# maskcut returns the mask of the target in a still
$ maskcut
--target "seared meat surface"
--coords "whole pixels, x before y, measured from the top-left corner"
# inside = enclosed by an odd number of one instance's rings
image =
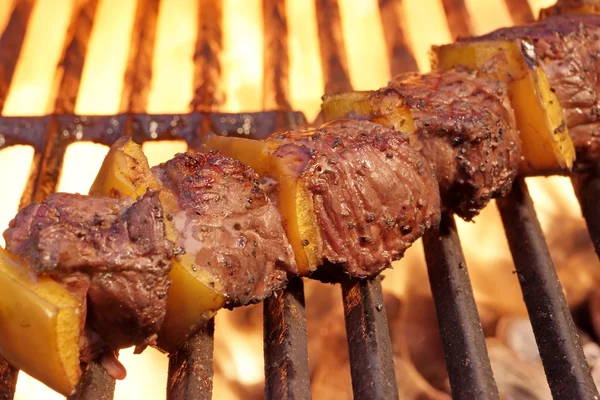
[[[278,144],[274,151],[276,157],[290,157],[302,160],[303,169],[298,179],[309,192],[312,199],[321,240],[316,251],[323,264],[312,276],[325,281],[336,280],[341,276],[362,277],[372,277],[401,257],[406,249],[423,234],[426,229],[440,221],[440,199],[436,180],[428,163],[409,143],[406,135],[384,126],[366,121],[339,120],[323,125],[315,130],[295,131],[273,135],[269,140]]]
[[[409,106],[416,130],[411,142],[432,166],[440,186],[443,206],[455,212],[463,218],[471,219],[492,199],[508,192],[516,175],[520,157],[520,141],[505,86],[496,81],[477,77],[473,72],[454,70],[420,75],[413,73],[396,76],[387,87],[373,93],[373,97],[388,98],[392,105],[394,100]]]
[[[538,61],[547,75],[549,82],[557,96],[565,114],[567,126],[577,152],[575,169],[580,171],[591,168],[597,168],[600,162],[600,16],[592,15],[566,15],[549,17],[534,24],[500,29],[484,36],[461,39],[461,41],[473,41],[497,39],[519,39],[524,41],[524,45],[532,59]]]
[[[148,193],[136,203],[129,199],[115,199],[104,197],[93,197],[62,193],[57,193],[38,203],[32,203],[19,212],[4,234],[7,249],[22,257],[38,274],[47,274],[60,281],[83,300],[87,297],[87,321],[92,330],[98,333],[109,347],[114,349],[137,345],[152,344],[164,317],[166,296],[169,283],[168,275],[175,250],[175,246],[165,238],[162,207],[156,193]]]
[[[261,301],[286,284],[288,274],[297,272],[292,250],[284,232],[280,215],[263,190],[259,187],[258,176],[251,168],[235,160],[215,153],[205,154],[191,152],[177,155],[172,160],[153,168],[153,173],[159,182],[171,190],[177,197],[181,211],[171,217],[179,234],[181,247],[194,257],[199,269],[207,272],[214,280],[214,289],[226,298],[226,307],[244,305]]]

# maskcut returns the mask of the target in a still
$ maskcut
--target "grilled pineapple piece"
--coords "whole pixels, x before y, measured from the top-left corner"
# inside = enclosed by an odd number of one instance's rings
[[[288,239],[293,249],[300,274],[305,275],[315,270],[319,266],[321,261],[318,257],[318,251],[321,241],[316,219],[312,197],[301,176],[310,158],[309,154],[293,151],[281,157],[274,153],[284,144],[275,139],[261,141],[239,138],[211,135],[206,140],[205,146],[208,149],[221,151],[224,155],[234,158],[250,166],[260,175],[272,177],[277,180],[279,186],[278,195],[278,207],[282,217]]]
[[[213,281],[207,273],[195,267],[191,256],[184,254],[173,259],[173,267],[169,276],[172,282],[167,294],[166,315],[158,339],[158,346],[167,351],[172,351],[222,307],[225,299],[217,292],[218,288],[211,287],[208,283]],[[145,156],[140,146],[127,137],[122,137],[112,146],[104,161],[97,177],[90,190],[90,194],[101,194],[116,197],[124,197],[129,196],[135,199],[139,198],[148,190],[161,190],[159,195],[166,214],[175,215],[179,210],[178,202],[173,194],[158,183],[153,176]],[[172,222],[165,219],[167,238],[175,243],[179,243],[177,230]]]
[[[80,302],[63,286],[49,277],[35,275],[13,255],[4,249],[0,248],[0,330],[0,352],[11,364],[27,373],[63,395],[67,396],[72,394],[81,376],[79,339],[83,322]]]
[[[385,92],[365,91],[344,93],[323,96],[322,111],[324,120],[329,121],[346,118],[357,119],[366,119],[395,129],[409,134],[414,133],[415,127],[409,108],[403,104],[403,99],[396,93],[392,91]]]
[[[495,78],[508,84],[510,98],[515,114],[523,145],[522,153],[523,157],[519,172],[524,175],[543,175],[571,169],[575,156],[575,151],[565,123],[562,108],[548,81],[546,74],[538,64],[531,44],[520,40],[461,42],[433,48],[434,62],[441,69],[449,69],[460,66],[476,69],[484,76]]]

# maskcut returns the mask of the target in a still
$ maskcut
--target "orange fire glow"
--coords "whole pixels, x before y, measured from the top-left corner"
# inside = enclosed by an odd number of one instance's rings
[[[3,115],[42,115],[52,111],[55,74],[74,0],[38,0],[35,4],[24,47],[17,66]],[[118,114],[136,1],[100,0],[86,60],[75,112],[81,114]],[[162,1],[158,21],[148,113],[187,113],[193,92],[193,58],[199,10],[196,0]],[[224,46],[222,84],[225,100],[222,110],[234,112],[261,110],[262,105],[263,76],[262,2],[258,0],[223,0]],[[498,213],[494,206],[489,206],[474,223],[457,222],[479,306],[502,314],[523,315],[525,310]],[[390,79],[387,56],[377,0],[341,0],[340,9],[351,80],[356,89],[372,89],[382,86]],[[303,0],[286,0],[290,57],[290,94],[293,107],[304,112],[311,121],[318,114],[323,85],[314,2]],[[262,322],[255,323],[253,331],[240,330],[233,321],[237,312],[221,311],[216,320],[215,347],[215,363],[218,367],[214,383],[214,399],[235,399],[240,395],[230,388],[228,382],[249,386],[260,384],[263,379]],[[398,2],[409,44],[422,71],[429,71],[429,50],[431,45],[448,43],[451,37],[440,0],[405,0]],[[130,372],[128,378],[117,383],[115,399],[164,399],[166,383],[167,357],[152,349],[135,357],[129,349],[122,352],[120,358]],[[568,220],[575,227],[581,227],[583,223],[570,183],[566,178],[528,179],[529,186],[544,230],[549,233],[558,220]],[[16,146],[0,151],[0,180],[3,186],[0,202],[0,231],[4,230],[16,212],[33,157],[32,148],[25,146]],[[58,191],[86,193],[107,150],[105,146],[81,142],[68,147]],[[424,277],[424,259],[421,245],[417,244],[407,252],[406,257],[385,274],[384,289],[403,298],[416,276]],[[502,26],[513,25],[503,0],[468,0],[466,4],[472,17],[475,33],[480,34]],[[600,281],[600,273],[578,265],[553,252],[561,278],[566,275],[567,267],[579,269],[563,283],[570,303],[581,301],[582,293]],[[56,399],[61,398],[21,372],[16,395],[17,400],[37,398]],[[144,148],[152,166],[187,148],[184,142],[147,143]],[[0,33],[7,23],[14,1],[0,1]],[[535,16],[541,8],[553,4],[554,0],[529,0]]]

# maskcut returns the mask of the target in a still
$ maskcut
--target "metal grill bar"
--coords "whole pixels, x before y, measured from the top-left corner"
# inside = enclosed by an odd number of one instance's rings
[[[203,328],[193,337],[189,339],[179,348],[177,352],[169,356],[169,364],[167,388],[167,400],[210,400],[212,396],[213,379],[214,319],[211,319],[207,325]]]
[[[497,200],[498,205],[517,272],[545,371],[554,399],[596,399],[600,397],[591,376],[590,371],[578,339],[573,320],[569,310],[538,220],[526,184],[522,178],[518,178],[513,186],[512,192],[505,198]]]
[[[65,46],[55,76],[59,84],[54,105],[54,112],[60,114],[72,114],[74,113],[82,75],[85,58],[98,4],[98,0],[83,0],[75,6],[69,25],[65,42]]]
[[[424,237],[423,241],[430,282],[442,341],[444,348],[448,373],[452,390],[452,394],[455,399],[471,398],[486,399],[499,399],[499,394],[493,376],[482,327],[473,294],[467,268],[453,216],[444,212],[439,228],[430,230]]]
[[[299,277],[291,280],[286,288],[276,295],[264,300],[264,332],[265,399],[311,399],[306,323],[303,283]],[[287,18],[284,0],[263,0],[264,61],[263,66],[263,108],[282,110],[290,110],[289,91],[289,62]],[[274,131],[293,129],[298,127],[298,123],[291,120],[280,120]],[[256,135],[252,135],[253,138],[261,138]]]
[[[295,278],[288,283],[288,287],[276,295],[265,300],[264,307],[264,339],[265,361],[265,399],[282,399],[307,400],[311,399],[306,329],[306,320],[303,284],[301,278]]]
[[[401,9],[402,5],[402,0],[380,0],[378,1],[383,31],[387,47],[387,51],[390,64],[390,72],[391,76],[406,72],[414,71],[418,71],[418,66],[414,57],[406,41],[404,31],[401,22],[403,18]]]
[[[286,16],[284,0],[263,0],[264,53],[263,74],[263,109],[290,110],[291,106],[289,100],[289,64],[287,20]]]
[[[88,365],[75,394],[69,397],[68,400],[112,400],[113,398],[115,387],[115,380],[110,377],[102,366],[97,363],[92,363]]]
[[[443,5],[450,31],[453,39],[469,36],[471,32],[471,19],[466,5],[464,0],[442,0]]]
[[[199,0],[199,9],[198,22],[199,26],[194,55],[194,95],[190,105],[191,111],[209,111],[214,109],[223,103],[223,96],[219,84],[221,76],[221,64],[220,57],[223,47],[222,20],[222,5],[220,0]]]
[[[29,19],[35,0],[24,0],[16,2],[8,24],[0,39],[0,69],[0,113],[3,109],[15,69],[24,40],[28,25]]]
[[[350,281],[342,283],[342,290],[351,373],[354,398],[359,399],[398,399],[399,397],[390,338],[383,298],[381,284],[381,277],[366,281]]]
[[[573,176],[572,182],[581,207],[582,213],[585,219],[590,237],[594,245],[596,253],[600,258],[600,209],[599,205],[600,193],[600,177],[596,174],[592,174],[588,175]]]
[[[519,0],[505,0],[505,3],[509,11],[514,24],[519,25],[525,24],[531,22],[535,19],[532,12],[531,7],[527,1]]]
[[[18,374],[19,371],[2,358],[0,358],[0,399],[5,400],[12,400],[14,396]]]
[[[316,12],[323,77],[325,84],[325,93],[329,94],[343,92],[352,91],[352,86],[349,74],[348,65],[341,25],[341,21],[338,0],[315,0]]]
[[[155,42],[157,22],[160,5],[160,0],[146,0],[142,1],[138,1],[132,32],[126,72],[124,78],[124,83],[122,92],[120,109],[122,112],[141,113],[147,110],[151,78],[152,80],[153,53]]]

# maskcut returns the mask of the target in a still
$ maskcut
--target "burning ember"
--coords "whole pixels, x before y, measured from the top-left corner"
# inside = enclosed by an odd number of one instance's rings
[[[0,41],[0,105],[1,116],[41,116],[50,114],[115,115],[122,113],[186,114],[196,110],[238,113],[266,110],[300,110],[309,122],[318,119],[322,93],[337,90],[367,90],[385,86],[394,74],[415,69],[430,71],[430,47],[451,42],[458,35],[480,35],[501,27],[524,23],[555,0],[518,1],[366,0],[179,0],[175,1],[143,0],[7,0],[0,2],[0,32],[25,29],[20,53],[4,52],[10,43]],[[551,397],[533,335],[498,209],[494,203],[483,210],[473,223],[456,220],[495,376],[502,394],[516,396],[526,393],[538,399]],[[389,323],[397,379],[402,398],[449,399],[449,384],[422,245],[411,246],[402,260],[383,273],[384,302]],[[526,179],[569,306],[576,315],[588,361],[593,365],[600,359],[600,346],[594,341],[600,333],[600,270],[569,178],[562,177]],[[215,321],[213,399],[262,399],[264,391],[263,304],[219,312]],[[314,399],[353,398],[340,287],[305,280],[306,309],[311,387]],[[30,146],[16,145],[0,150],[0,231],[4,231],[33,186],[27,184],[44,156]],[[128,370],[127,378],[116,383],[115,399],[164,399],[167,382],[168,357],[151,348],[136,356],[131,349],[125,349],[118,357]],[[109,146],[78,140],[67,146],[56,191],[87,194]],[[143,149],[152,167],[187,149],[184,139],[144,143]],[[21,371],[14,399],[62,398]],[[332,75],[348,77],[332,89]],[[9,72],[13,72],[8,88],[1,86]],[[149,135],[156,134],[156,122],[150,122]],[[600,365],[592,370],[600,384]],[[76,133],[86,123],[81,121],[72,130]],[[6,141],[0,130],[0,146]],[[17,60],[12,71],[10,58]],[[63,58],[66,53],[80,57]]]

